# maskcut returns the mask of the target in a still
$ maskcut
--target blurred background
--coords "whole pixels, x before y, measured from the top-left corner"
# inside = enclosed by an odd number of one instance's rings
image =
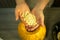
[[[16,4],[15,0],[0,0],[0,8],[15,8]],[[50,4],[51,6],[49,7],[60,7],[60,0],[51,0]]]
[[[15,11],[16,4],[15,0],[0,0],[0,40],[21,40],[18,35],[18,29],[17,31],[18,25],[18,23],[21,21],[18,20],[17,22],[15,19],[15,14],[14,9]],[[45,19],[45,24],[47,29],[47,33],[45,39],[46,40],[60,40],[60,35],[59,37],[60,33],[60,0],[51,0],[47,6],[47,9],[46,7],[44,11]],[[25,1],[28,2],[28,1],[29,0]]]

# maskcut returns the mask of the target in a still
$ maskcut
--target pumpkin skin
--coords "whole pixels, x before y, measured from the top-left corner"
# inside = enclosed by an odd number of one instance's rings
[[[25,28],[25,27],[24,23],[20,22],[22,23],[19,23],[18,28],[18,33],[20,38],[21,36],[22,40],[44,40],[46,33],[46,27],[44,26],[45,27],[41,26],[34,31],[32,32],[28,32]]]

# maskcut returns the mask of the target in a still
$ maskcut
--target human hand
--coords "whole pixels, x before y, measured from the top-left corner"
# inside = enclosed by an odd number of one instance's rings
[[[25,15],[24,13],[28,11],[29,13],[30,11],[30,10],[27,4],[20,4],[22,5],[17,5],[15,10],[16,20],[20,19],[24,24],[26,29],[26,30],[31,31],[31,29],[30,25],[27,25],[29,24],[25,22],[28,20],[23,20],[26,18],[22,17],[23,13]]]
[[[42,26],[44,26],[44,17],[43,10],[37,9],[39,8],[34,8],[32,11],[32,15],[33,13],[36,17],[38,25],[39,24]]]
[[[41,10],[37,7],[38,8],[33,8],[32,10],[32,14],[34,14],[36,16],[37,22],[39,25],[44,26],[44,17],[43,10]]]
[[[28,31],[32,31],[36,30],[39,26],[44,26],[44,16],[43,11],[35,8],[32,10],[32,14],[34,14],[36,18],[37,24],[37,26],[32,27],[34,26],[29,26],[32,28],[30,29],[27,27],[27,29],[29,29]]]
[[[23,22],[22,18],[23,19],[21,16],[23,12],[30,11],[30,10],[27,4],[23,3],[24,4],[16,5],[15,12],[16,20],[21,19]]]
[[[21,21],[25,24],[26,28],[28,31],[32,31],[38,28],[38,26],[34,27],[33,27],[29,25],[25,22],[23,17],[21,16],[23,12],[29,11],[30,13],[29,7],[25,4],[20,4],[22,5],[17,5],[15,10],[16,20],[21,19]],[[38,25],[39,24],[44,25],[44,18],[43,11],[37,10],[39,9],[34,8],[32,11],[32,15],[33,13],[36,17]],[[27,26],[26,27],[26,25],[27,25]]]
[[[36,18],[37,25],[33,26],[30,26],[30,25],[27,27],[25,27],[29,30],[27,31],[33,31],[37,29],[38,28],[40,27],[38,26],[45,26],[44,23],[44,17],[43,10],[37,9],[39,8],[35,8],[31,10],[33,11],[31,12]]]

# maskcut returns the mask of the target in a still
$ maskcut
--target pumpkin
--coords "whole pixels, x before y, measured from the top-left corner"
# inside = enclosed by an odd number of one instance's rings
[[[44,40],[45,34],[46,34],[46,30],[45,26],[43,26],[45,27],[41,26],[35,30],[31,32],[27,31],[25,27],[25,23],[21,22],[22,23],[19,23],[18,27],[18,31],[19,35],[22,39],[23,40]],[[37,25],[36,18],[34,15],[27,11],[25,13],[24,11],[21,15],[21,18],[25,18],[22,20],[24,21],[29,25],[33,25],[35,27],[34,25]]]
[[[19,22],[18,29],[18,33],[20,38],[22,38],[22,40],[44,40],[46,33],[46,27],[45,26],[41,26],[32,32],[28,32],[25,28],[25,26],[23,22],[21,22],[20,24]]]

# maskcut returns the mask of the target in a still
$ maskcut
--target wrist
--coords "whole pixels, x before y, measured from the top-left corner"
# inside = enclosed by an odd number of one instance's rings
[[[36,6],[36,8],[35,6],[33,10],[35,10],[39,12],[43,12],[43,9],[40,8]]]
[[[15,4],[18,5],[27,4],[24,2],[20,3]]]
[[[25,3],[21,3],[16,5],[17,6],[24,6],[22,7],[27,6],[29,6]]]
[[[34,8],[40,11],[41,11],[45,10],[43,9],[38,5],[37,4]]]
[[[25,0],[14,0],[16,1],[16,5],[25,4],[26,3]]]

